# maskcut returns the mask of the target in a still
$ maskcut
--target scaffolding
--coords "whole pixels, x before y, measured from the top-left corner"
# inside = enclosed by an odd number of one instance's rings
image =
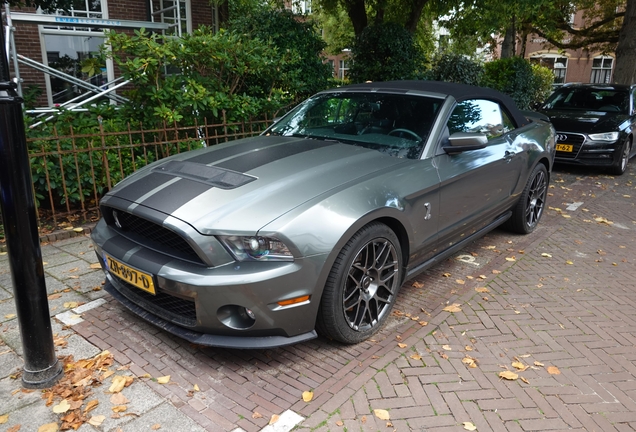
[[[53,68],[45,64],[26,57],[17,53],[14,34],[15,30],[14,22],[22,22],[41,25],[58,25],[78,27],[118,29],[136,29],[143,28],[164,33],[174,27],[176,35],[181,36],[181,17],[179,0],[172,1],[173,5],[152,13],[152,0],[149,0],[152,21],[138,21],[111,19],[85,18],[81,17],[30,13],[11,12],[8,4],[5,4],[5,10],[2,14],[6,22],[5,33],[6,52],[12,59],[14,71],[14,80],[17,86],[18,95],[23,96],[22,85],[19,65],[22,64],[64,81],[85,91],[85,92],[70,100],[46,110],[32,110],[28,113],[38,113],[42,116],[60,107],[67,107],[71,110],[82,111],[84,105],[105,96],[115,103],[125,102],[127,99],[116,94],[115,90],[129,83],[121,77],[105,83],[99,86]],[[172,24],[163,22],[165,19],[164,14],[174,11],[176,22]],[[50,116],[35,124],[35,126],[54,117]]]

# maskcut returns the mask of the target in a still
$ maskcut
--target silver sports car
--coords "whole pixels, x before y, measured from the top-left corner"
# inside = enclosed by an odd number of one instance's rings
[[[281,346],[314,338],[318,333],[344,343],[359,343],[379,330],[388,317],[403,282],[454,253],[470,242],[501,224],[518,233],[532,233],[543,213],[555,150],[555,131],[545,117],[518,110],[510,98],[493,90],[439,82],[403,81],[354,85],[319,93],[302,103],[257,137],[180,154],[154,163],[125,179],[103,198],[100,205],[103,217],[91,235],[107,278],[106,290],[137,315],[194,343],[219,347],[257,348]]]

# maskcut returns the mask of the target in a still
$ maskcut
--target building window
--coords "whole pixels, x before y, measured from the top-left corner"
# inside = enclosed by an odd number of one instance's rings
[[[541,56],[535,56],[530,58],[531,62],[539,64],[548,68],[552,70],[554,75],[554,83],[561,84],[566,82],[566,75],[568,62],[568,58],[555,55],[546,54]]]
[[[611,57],[600,56],[593,59],[592,70],[590,82],[593,83],[610,83],[611,81],[613,62],[614,59]]]
[[[335,77],[335,61],[334,59],[330,59],[329,58],[328,63],[331,69],[332,75],[333,76]]]
[[[339,63],[338,79],[344,79],[347,77],[349,68],[349,61],[347,60],[340,60]]]
[[[152,3],[152,13],[154,16],[154,21],[166,23],[170,25],[170,29],[166,30],[164,34],[181,36],[180,35],[192,32],[190,13],[190,0],[154,0]]]
[[[311,14],[312,9],[311,8],[311,1],[309,0],[293,0],[291,3],[292,7],[292,11],[294,14],[301,15],[306,15]]]
[[[63,73],[80,79],[94,85],[101,86],[113,78],[112,61],[103,62],[99,61],[99,48],[105,42],[104,29],[64,25],[40,25],[43,55],[43,63]],[[59,76],[51,76],[45,75],[47,95],[49,105],[58,104],[70,101],[84,92],[85,90]],[[106,0],[76,0],[69,11],[57,10],[54,15],[78,18],[88,18],[107,19]],[[89,67],[94,72],[90,75],[81,69],[89,63],[93,64]]]

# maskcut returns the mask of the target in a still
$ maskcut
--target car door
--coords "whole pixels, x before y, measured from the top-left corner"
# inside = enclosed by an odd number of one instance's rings
[[[446,124],[448,135],[439,143],[440,147],[434,159],[439,172],[440,182],[439,248],[443,250],[463,240],[488,225],[511,205],[511,195],[517,183],[523,167],[521,153],[514,135],[514,125],[499,103],[483,99],[470,99],[458,103],[453,110]],[[455,132],[476,132],[486,134],[488,142],[484,148],[448,154],[443,148],[448,137]]]

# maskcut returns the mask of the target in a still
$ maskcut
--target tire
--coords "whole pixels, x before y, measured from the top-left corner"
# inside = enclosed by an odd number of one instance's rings
[[[375,222],[360,229],[347,243],[340,252],[333,265],[324,288],[317,320],[317,330],[323,335],[331,339],[348,344],[355,344],[369,338],[380,329],[390,314],[402,282],[402,254],[398,238],[393,231],[383,224]]]
[[[546,167],[540,162],[533,170],[523,191],[517,203],[512,210],[512,216],[506,223],[505,227],[511,231],[522,234],[528,234],[534,231],[538,224],[544,210],[546,200],[548,185],[548,175]]]
[[[609,170],[610,173],[616,175],[622,175],[626,171],[628,163],[630,157],[631,147],[631,142],[629,138],[623,143],[620,149],[620,157],[612,166]]]

